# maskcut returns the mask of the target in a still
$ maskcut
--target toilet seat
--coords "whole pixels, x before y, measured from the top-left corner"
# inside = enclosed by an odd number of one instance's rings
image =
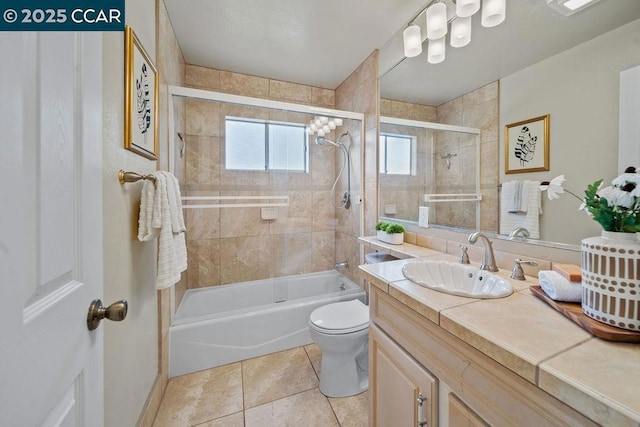
[[[369,312],[368,307],[359,300],[356,299],[351,301],[341,302],[329,304],[315,309],[311,314],[309,320],[309,324],[312,328],[321,333],[334,335],[345,334],[361,331],[368,327],[369,319]]]

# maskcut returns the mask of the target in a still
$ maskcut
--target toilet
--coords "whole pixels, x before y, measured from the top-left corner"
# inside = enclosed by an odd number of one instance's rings
[[[319,390],[328,397],[342,397],[353,396],[368,389],[368,336],[369,308],[358,299],[349,301],[333,303],[315,309],[311,314],[309,320],[310,334],[315,344],[320,348],[322,355]]]

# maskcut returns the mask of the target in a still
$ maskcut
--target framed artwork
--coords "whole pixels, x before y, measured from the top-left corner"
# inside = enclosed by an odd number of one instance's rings
[[[156,68],[131,27],[126,26],[125,33],[125,148],[152,160],[156,160],[159,151],[158,132],[158,73]]]
[[[547,115],[511,124],[505,126],[505,174],[529,172],[549,171],[549,126],[550,116]]]

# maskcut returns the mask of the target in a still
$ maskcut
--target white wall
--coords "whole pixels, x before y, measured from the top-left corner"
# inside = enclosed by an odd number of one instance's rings
[[[135,426],[156,377],[158,369],[157,298],[154,286],[155,272],[156,242],[138,242],[136,238],[138,209],[140,198],[141,183],[120,185],[117,180],[117,171],[121,169],[143,173],[153,173],[156,168],[156,163],[124,149],[124,33],[103,33],[103,120],[104,284],[104,300],[105,305],[123,298],[129,301],[128,317],[122,322],[103,322],[105,342],[105,426]],[[155,42],[155,0],[127,0],[126,5],[126,23],[132,27],[148,53],[155,62],[156,53]]]
[[[581,197],[587,185],[599,179],[604,179],[606,184],[619,174],[618,167],[619,76],[621,71],[640,63],[640,19],[500,80],[500,125],[503,130],[505,125],[540,116],[550,113],[550,171],[545,172],[505,175],[504,160],[501,161],[500,182],[517,179],[548,180],[563,173],[566,177],[565,187]],[[601,229],[598,224],[576,209],[581,202],[566,193],[560,200],[549,201],[543,194],[543,205],[544,213],[541,217],[541,240],[578,244],[582,238],[599,235]],[[500,159],[504,159],[504,132],[501,132]]]

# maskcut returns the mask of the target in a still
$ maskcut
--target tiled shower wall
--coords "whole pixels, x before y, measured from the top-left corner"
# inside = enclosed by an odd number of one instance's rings
[[[481,129],[480,160],[480,189],[483,198],[480,204],[480,230],[498,233],[498,203],[499,165],[498,161],[499,145],[499,82],[495,81],[437,107],[437,117],[439,123],[477,128]],[[465,169],[464,160],[471,157],[463,155],[463,150],[469,150],[468,145],[460,144],[460,154],[455,158],[451,159],[453,169],[454,162],[459,165],[461,171]],[[464,210],[452,203],[442,203],[444,209],[449,209],[450,213],[442,212],[444,216],[452,216],[454,210]],[[446,168],[436,168],[436,172],[446,173]],[[467,206],[466,212],[476,212],[471,208]],[[472,205],[467,202],[456,202],[465,205]],[[436,175],[436,180],[440,179]]]
[[[497,81],[436,107],[427,106],[383,99],[381,103],[381,115],[423,121],[477,128],[481,129],[480,160],[480,188],[483,198],[480,204],[480,230],[498,232],[498,156],[499,138],[498,103],[499,85]],[[431,168],[432,161],[436,193],[473,192],[475,187],[462,184],[474,182],[475,166],[475,139],[468,136],[461,138],[449,132],[434,132],[434,153],[429,158],[427,167]],[[471,202],[437,203],[435,211],[430,216],[437,224],[461,227],[474,228],[475,216],[475,204]],[[412,194],[395,193],[398,209],[398,218],[410,218],[416,220],[413,213],[405,215],[400,209],[406,209],[410,212],[417,212],[417,204],[420,196],[416,187]],[[398,189],[403,186],[398,177],[381,177],[383,191],[387,192],[390,183],[391,188]],[[396,126],[388,131],[411,134],[410,128]],[[441,159],[441,155],[451,153],[457,156],[450,158],[450,169],[446,165],[446,160]],[[410,182],[406,182],[404,188],[415,188]],[[383,200],[395,200],[384,195]],[[414,200],[413,204],[404,199]]]
[[[350,210],[338,209],[339,226],[336,235],[336,260],[349,262],[349,270],[345,273],[355,281],[358,277],[357,266],[361,263],[360,252],[360,246],[357,240],[359,236],[374,234],[377,220],[377,152],[378,130],[378,53],[376,49],[336,90],[336,109],[351,111],[364,114],[364,136],[357,126],[349,130],[352,134],[353,140],[351,148],[352,168],[351,188],[354,196]]]
[[[332,269],[336,261],[336,231],[344,228],[346,219],[336,213],[329,200],[331,187],[341,160],[341,152],[330,146],[309,145],[309,173],[266,172],[262,171],[229,171],[224,169],[224,116],[229,116],[307,123],[311,119],[310,115],[198,100],[186,100],[186,170],[183,191],[189,195],[289,195],[290,206],[278,208],[278,218],[274,220],[261,220],[259,208],[190,209],[186,211],[188,260],[187,283],[189,288],[205,287],[251,280]],[[186,86],[235,94],[334,108],[335,91],[195,66],[186,65]],[[348,128],[359,128],[360,124],[345,119],[345,124],[336,131],[342,132]],[[335,141],[336,135],[329,135]]]

